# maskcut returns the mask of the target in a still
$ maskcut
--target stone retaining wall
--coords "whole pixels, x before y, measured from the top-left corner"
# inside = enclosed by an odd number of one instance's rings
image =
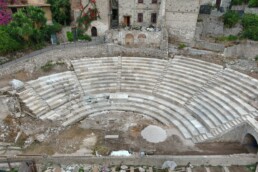
[[[252,41],[241,42],[240,44],[225,48],[224,52],[224,56],[227,57],[232,57],[247,58],[253,58],[258,55],[258,42]]]
[[[145,57],[166,58],[168,53],[159,49],[149,48],[128,48],[124,47],[114,44],[105,44],[93,46],[87,46],[82,44],[82,45],[74,47],[66,47],[58,49],[51,49],[40,54],[33,56],[28,56],[28,58],[21,58],[20,60],[14,61],[10,63],[5,64],[0,67],[0,78],[6,75],[10,75],[17,72],[24,70],[27,72],[33,73],[35,70],[39,69],[49,61],[63,61],[69,63],[70,60],[79,58],[92,57],[116,56],[141,56]]]
[[[196,40],[194,44],[194,48],[200,49],[213,51],[218,52],[223,52],[225,47],[223,44],[212,43],[202,40]]]
[[[28,157],[24,157],[8,158],[9,162],[21,162],[29,159],[33,159],[39,162],[51,162],[65,164],[69,164],[73,163],[80,164],[98,164],[115,165],[119,165],[123,164],[136,166],[139,165],[150,165],[158,167],[161,167],[164,162],[168,160],[174,161],[180,166],[185,166],[190,162],[192,165],[197,166],[205,165],[218,166],[244,165],[255,164],[257,161],[257,156],[253,155],[243,154],[238,154],[234,155],[223,155],[201,156],[153,156],[141,157],[137,156],[127,157],[87,157],[65,156],[45,157],[47,158],[39,157],[34,157],[30,158]],[[6,163],[7,159],[1,158],[0,163]]]

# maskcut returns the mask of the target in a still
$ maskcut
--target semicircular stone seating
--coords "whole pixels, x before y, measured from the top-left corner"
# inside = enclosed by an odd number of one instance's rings
[[[175,58],[167,60],[153,58],[133,57],[116,57],[86,58],[71,61],[74,70],[47,76],[26,83],[25,88],[22,92],[17,93],[21,101],[30,113],[43,120],[47,119],[50,120],[60,121],[62,126],[66,127],[79,121],[92,114],[100,114],[104,111],[127,111],[136,112],[153,118],[168,126],[173,125],[179,130],[185,139],[191,139],[195,142],[201,142],[215,138],[233,129],[244,122],[249,117],[257,117],[257,113],[258,81],[248,76],[221,66],[195,59],[177,56]]]

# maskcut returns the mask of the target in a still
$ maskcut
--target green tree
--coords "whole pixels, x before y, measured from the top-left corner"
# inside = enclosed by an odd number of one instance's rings
[[[71,17],[70,12],[70,7],[71,9],[70,1],[68,0],[48,0],[48,3],[51,4],[51,9],[54,21],[55,21],[61,24],[65,25],[70,24],[70,19],[71,21],[70,15]]]
[[[39,29],[45,26],[47,21],[46,17],[45,19],[45,14],[43,10],[40,8],[32,6],[31,6],[27,8],[26,8],[24,12],[26,13],[27,17],[31,19],[33,23],[34,27],[34,28]]]
[[[249,7],[258,7],[258,0],[250,0],[248,4]]]
[[[19,10],[18,12],[13,15],[13,20],[9,23],[8,28],[9,31],[12,36],[17,38],[18,35],[18,40],[19,40],[26,43],[39,43],[43,41],[44,39],[45,30],[46,26],[46,19],[44,16],[44,12],[41,8],[37,7],[29,6],[31,7],[24,8],[23,10]]]
[[[10,22],[8,26],[9,30],[9,31],[14,38],[15,36],[16,35],[17,35],[21,41],[29,41],[31,36],[32,36],[34,31],[33,24],[32,20],[27,17],[25,13],[21,10],[18,11],[18,12],[13,15],[13,19],[12,22]]]

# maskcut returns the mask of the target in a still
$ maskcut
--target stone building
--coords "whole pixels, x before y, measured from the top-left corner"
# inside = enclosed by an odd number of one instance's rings
[[[12,0],[8,0],[8,6],[9,10],[13,13],[16,13],[18,10],[28,6],[36,6],[42,8],[45,13],[45,17],[47,20],[47,24],[52,24],[52,15],[50,7],[50,4],[48,4],[47,5],[46,0],[14,0],[16,1]]]
[[[199,15],[200,6],[204,4],[210,4],[222,6],[227,6],[230,4],[230,0],[97,0],[97,7],[99,8],[101,19],[94,21],[88,31],[89,35],[95,36],[104,35],[107,31],[111,29],[122,28],[127,26],[138,27],[155,27],[160,29],[158,30],[167,29],[166,33],[168,34],[168,38],[169,42],[184,42],[189,44],[193,41],[195,33],[198,15]],[[73,5],[72,6],[73,15],[78,17],[79,12],[78,5]],[[77,2],[84,4],[88,2],[88,0],[71,0],[73,4]]]

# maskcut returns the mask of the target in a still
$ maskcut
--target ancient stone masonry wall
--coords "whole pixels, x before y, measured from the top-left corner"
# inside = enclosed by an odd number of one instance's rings
[[[258,122],[254,119],[249,117],[247,121],[242,123],[242,125],[236,126],[234,129],[220,137],[221,138],[216,138],[216,141],[226,142],[233,141],[243,142],[244,139],[247,134],[249,134],[253,135],[256,140],[258,141],[258,125],[257,127]]]
[[[258,43],[254,41],[247,41],[245,42],[234,46],[228,47],[224,50],[224,55],[225,57],[229,57],[234,56],[232,57],[249,58],[253,58],[258,55]]]
[[[166,25],[167,25],[170,38],[170,40],[175,41],[190,43],[193,40],[195,32],[198,15],[200,6],[199,1],[195,0],[179,0],[181,1],[175,0],[168,0],[166,4]]]

